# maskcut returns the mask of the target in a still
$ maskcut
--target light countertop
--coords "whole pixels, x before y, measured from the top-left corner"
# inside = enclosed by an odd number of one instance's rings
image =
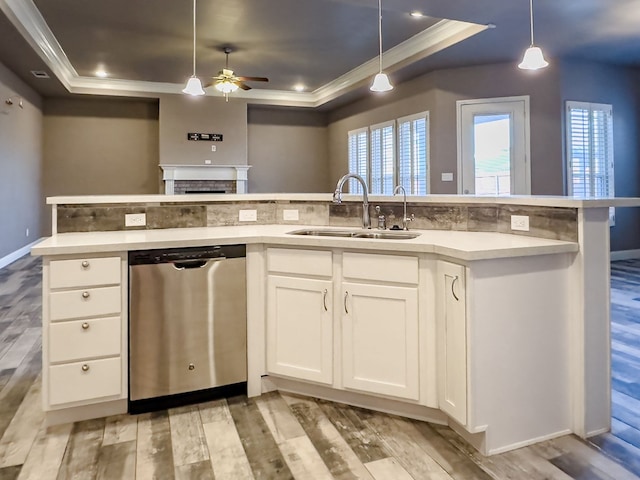
[[[304,228],[326,229],[331,227],[318,227],[299,225],[255,225],[251,226],[239,226],[119,231],[109,232],[67,233],[54,235],[35,245],[31,250],[32,255],[90,254],[147,249],[232,244],[265,244],[295,247],[318,247],[417,253],[432,253],[462,260],[476,260],[577,252],[579,248],[577,243],[517,235],[489,232],[475,232],[440,230],[411,230],[421,234],[416,239],[392,240],[292,235],[286,233]]]
[[[167,203],[222,202],[237,202],[244,201],[251,202],[266,201],[299,202],[332,202],[332,193],[298,194],[198,194],[188,195],[121,195],[73,196],[47,197],[47,203],[54,205],[105,204]],[[609,197],[595,198],[590,198],[559,196],[501,196],[497,197],[466,195],[427,195],[425,196],[408,196],[407,201],[411,203],[424,204],[436,203],[459,204],[506,204],[532,206],[576,208],[631,207],[640,207],[640,198]],[[369,195],[369,203],[397,202],[403,200],[398,196],[383,196]],[[361,195],[344,194],[342,198],[346,201],[362,201]]]

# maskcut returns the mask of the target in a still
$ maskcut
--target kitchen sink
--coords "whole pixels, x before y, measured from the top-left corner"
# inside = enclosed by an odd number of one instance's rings
[[[385,231],[363,230],[350,230],[328,229],[303,229],[290,232],[287,234],[295,235],[324,236],[350,238],[384,239],[402,240],[411,239],[418,237],[420,233],[404,231]]]
[[[356,238],[388,239],[412,239],[418,237],[421,233],[402,231],[371,231],[369,232],[359,232],[353,235]]]

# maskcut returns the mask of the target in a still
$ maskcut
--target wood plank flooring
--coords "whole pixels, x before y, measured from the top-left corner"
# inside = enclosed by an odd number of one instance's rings
[[[0,271],[0,480],[92,479],[305,480],[344,479],[395,480],[501,480],[572,479],[621,480],[638,478],[640,455],[628,447],[638,448],[640,411],[636,404],[640,363],[637,314],[631,310],[640,299],[640,262],[614,267],[615,286],[614,301],[615,316],[622,320],[614,326],[614,433],[597,437],[592,445],[571,435],[499,455],[484,458],[450,428],[320,400],[274,392],[252,400],[243,396],[135,416],[123,415],[45,428],[40,405],[41,334],[41,266],[38,258],[25,257]]]

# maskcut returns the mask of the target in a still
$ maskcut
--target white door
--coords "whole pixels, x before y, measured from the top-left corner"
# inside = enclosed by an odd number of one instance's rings
[[[444,261],[438,261],[437,300],[437,328],[438,350],[437,354],[438,374],[438,397],[440,409],[449,415],[463,426],[467,424],[467,358],[465,280],[465,267]]]
[[[357,283],[343,283],[342,359],[343,363],[343,385],[347,388],[368,392],[417,400],[419,395],[418,311],[417,288],[361,284]]]
[[[529,128],[529,96],[457,101],[458,129],[458,193],[492,196],[507,195],[530,195]]]
[[[333,377],[333,332],[332,281],[269,275],[268,279],[267,296],[267,369],[272,373],[331,385]]]

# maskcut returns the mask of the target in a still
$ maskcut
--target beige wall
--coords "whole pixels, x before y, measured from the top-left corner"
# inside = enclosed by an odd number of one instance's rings
[[[226,165],[236,164],[247,165],[247,104],[245,100],[232,97],[227,102],[220,96],[193,97],[185,95],[165,95],[160,98],[159,132],[160,146],[160,164],[173,164],[204,165],[206,160],[211,160],[211,164]],[[191,141],[187,140],[188,132],[223,134],[223,142]],[[212,144],[216,147],[216,152],[211,151]]]
[[[159,192],[158,146],[158,102],[152,101],[90,97],[67,99],[46,99],[44,111],[44,192],[45,196],[100,194],[142,194]],[[44,226],[50,229],[50,220],[47,213]]]
[[[328,135],[325,116],[314,112],[294,111],[278,109],[250,108],[248,119],[248,144],[249,164],[253,166],[249,171],[249,192],[254,193],[313,193],[330,191],[328,160]]]
[[[40,97],[0,63],[0,259],[38,239],[41,235],[40,222],[43,198],[41,188],[42,148],[42,107]],[[14,103],[11,107],[4,102],[12,96]],[[18,107],[20,99],[15,96],[21,97],[23,108]]]
[[[457,149],[456,118],[456,100],[529,95],[531,112],[531,146],[532,194],[563,194],[562,134],[559,73],[555,66],[536,73],[520,71],[514,64],[498,64],[436,71],[400,85],[384,96],[371,97],[333,112],[330,117],[329,132],[329,145],[331,176],[335,178],[347,171],[347,131],[426,110],[430,112],[430,147],[431,193],[456,193]],[[441,182],[442,172],[454,172],[454,182]]]

